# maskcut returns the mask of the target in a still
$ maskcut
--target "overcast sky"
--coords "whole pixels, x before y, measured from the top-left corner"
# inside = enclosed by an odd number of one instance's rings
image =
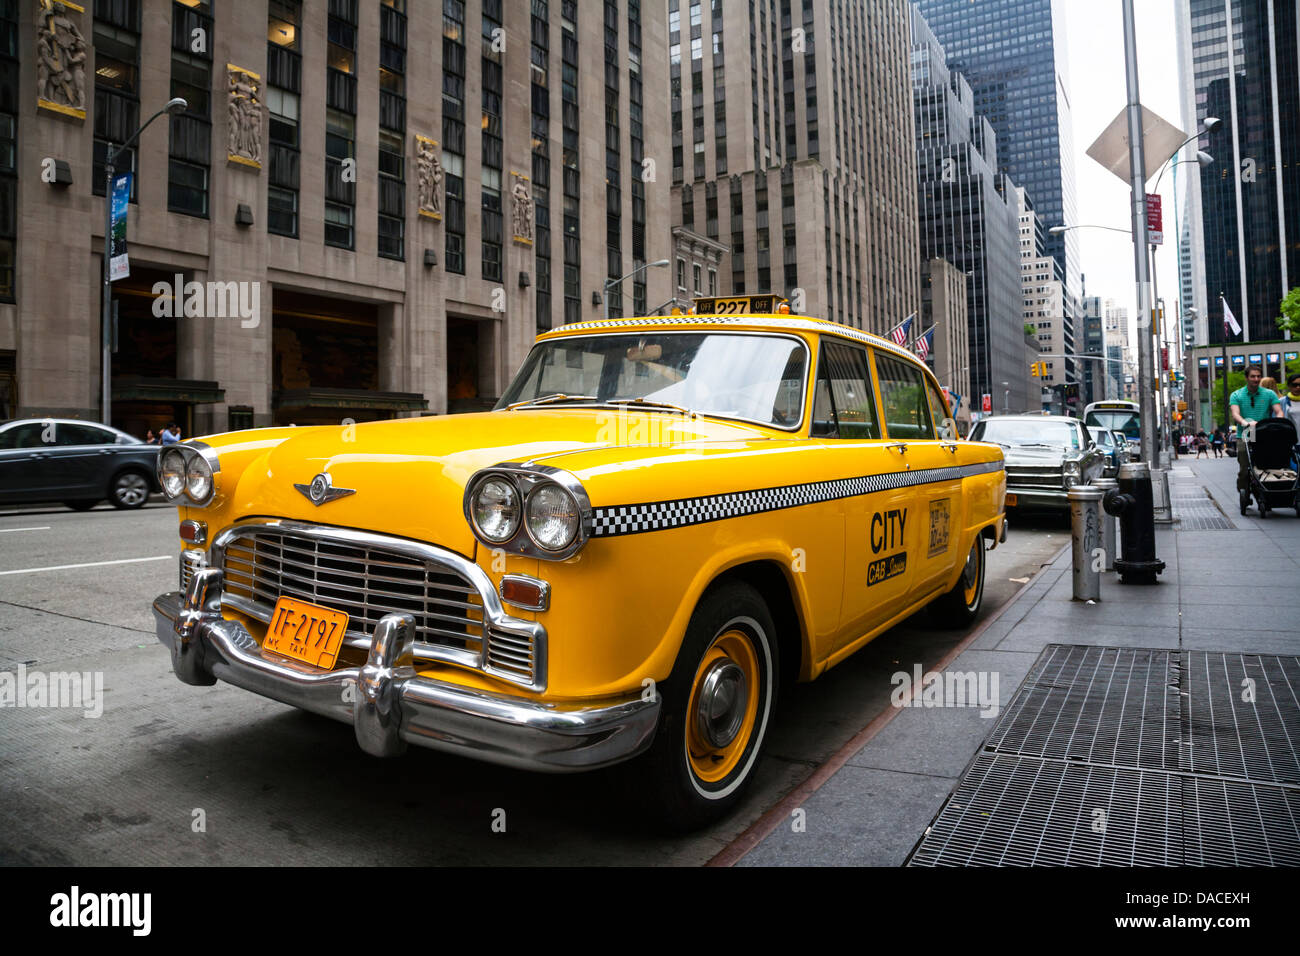
[[[1127,103],[1121,0],[1066,0],[1066,44],[1074,128],[1077,202],[1079,221],[1129,229],[1129,187],[1086,155],[1086,150]],[[1141,103],[1175,126],[1182,128],[1178,88],[1174,0],[1135,0]],[[1131,320],[1135,317],[1136,293],[1132,242],[1126,237],[1106,230],[1084,229],[1078,232],[1087,294],[1113,298],[1128,307]],[[1166,172],[1159,189],[1163,199],[1165,243],[1157,254],[1158,291],[1166,302],[1167,313],[1172,315],[1178,290],[1173,172]],[[1186,174],[1198,168],[1187,163],[1177,167],[1180,188]]]

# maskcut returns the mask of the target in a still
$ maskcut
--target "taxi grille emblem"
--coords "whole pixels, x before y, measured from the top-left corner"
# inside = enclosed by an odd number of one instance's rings
[[[333,487],[331,476],[327,473],[320,473],[315,476],[309,484],[294,483],[294,488],[306,497],[316,506],[356,493],[355,489],[337,488]]]

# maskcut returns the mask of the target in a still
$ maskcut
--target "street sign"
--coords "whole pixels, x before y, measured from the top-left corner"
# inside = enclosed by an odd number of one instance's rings
[[[992,397],[991,393],[983,393],[981,401],[981,411],[987,413],[992,412]]]
[[[132,173],[127,172],[115,176],[112,181],[111,204],[111,234],[109,260],[109,282],[129,277],[129,265],[126,246],[127,216],[131,191]]]
[[[1169,348],[1163,345],[1160,350],[1161,354],[1161,371],[1169,371]]]
[[[1149,243],[1154,245],[1163,244],[1162,214],[1161,199],[1160,194],[1146,194],[1146,203],[1148,239]]]

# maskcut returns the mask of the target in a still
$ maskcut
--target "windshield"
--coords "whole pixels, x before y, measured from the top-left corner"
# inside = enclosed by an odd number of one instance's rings
[[[784,336],[710,333],[656,333],[652,334],[584,335],[538,343],[496,407],[551,398],[540,407],[562,407],[567,400],[554,396],[571,396],[575,404],[591,404],[641,399],[648,403],[662,403],[704,414],[747,420],[782,428],[796,427],[801,421],[809,352],[800,340]]]
[[[1091,428],[1099,428],[1120,431],[1128,438],[1136,440],[1140,436],[1139,418],[1136,412],[1126,409],[1116,410],[1095,410],[1088,413],[1084,423]]]
[[[977,425],[974,440],[1014,445],[1044,444],[1072,448],[1080,448],[1078,429],[1072,423],[1060,421],[1006,418],[1002,419],[981,420]]]

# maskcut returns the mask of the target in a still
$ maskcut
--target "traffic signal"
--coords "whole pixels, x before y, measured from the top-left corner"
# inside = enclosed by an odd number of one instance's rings
[[[1046,377],[1046,373],[1047,363],[1042,362],[1031,363],[1030,370],[1031,377]]]
[[[1030,369],[1030,373],[1032,377],[1039,377],[1038,366],[1039,363],[1031,363]]]
[[[1177,380],[1176,375],[1177,373],[1173,370],[1168,371],[1168,381],[1171,383],[1176,383]]]

